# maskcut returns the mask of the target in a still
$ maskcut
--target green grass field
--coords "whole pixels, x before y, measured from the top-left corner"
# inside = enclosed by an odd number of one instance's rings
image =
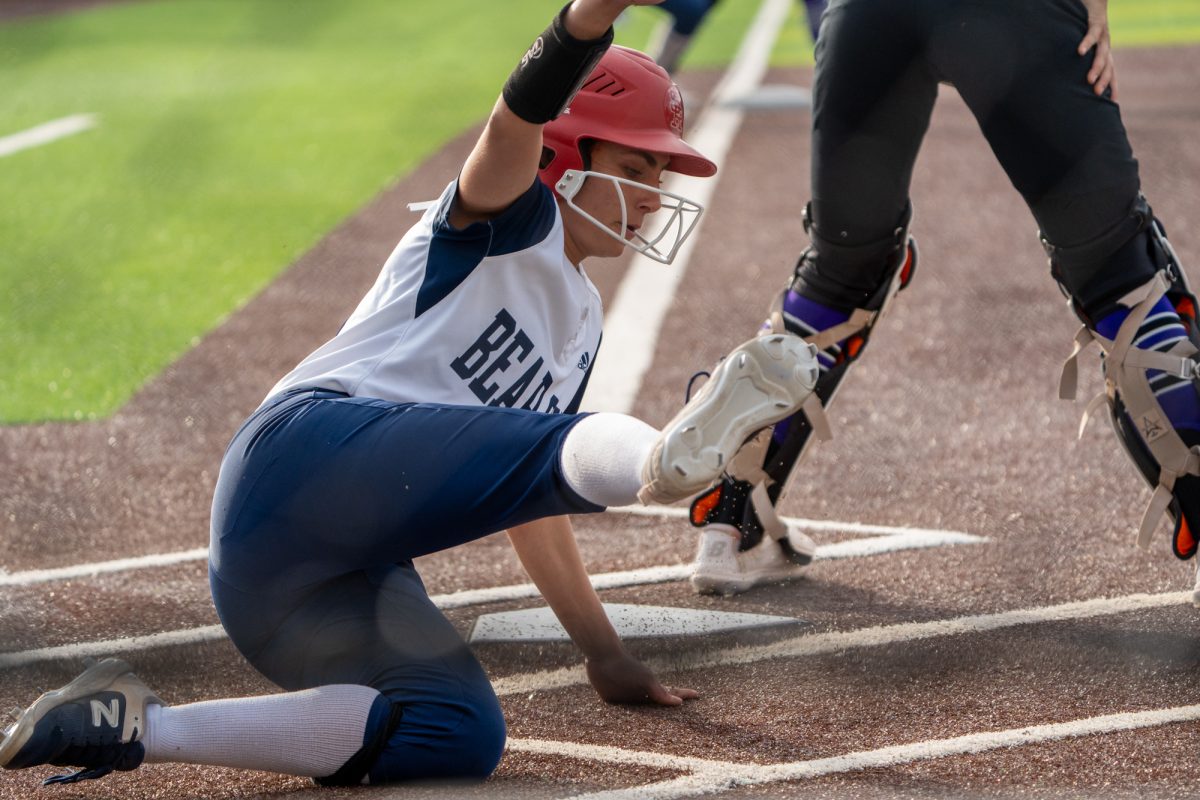
[[[173,0],[124,4],[0,25],[0,137],[75,113],[97,113],[101,123],[93,130],[0,160],[0,423],[96,418],[110,413],[337,224],[455,135],[485,116],[515,58],[558,6],[545,0],[398,2],[389,0]],[[1117,44],[1138,45],[1200,41],[1199,0],[1114,0],[1112,10]],[[716,67],[728,62],[758,5],[757,0],[724,0],[705,24],[684,68]],[[784,66],[811,62],[811,45],[797,5],[772,57]],[[618,41],[641,48],[664,15],[656,9],[635,9],[618,29]]]

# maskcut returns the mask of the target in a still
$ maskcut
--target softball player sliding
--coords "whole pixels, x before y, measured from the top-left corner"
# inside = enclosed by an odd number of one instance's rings
[[[717,166],[682,140],[684,106],[669,76],[643,53],[610,46],[613,20],[625,7],[653,0],[574,0],[532,45],[511,76],[461,174],[398,244],[373,286],[339,332],[282,379],[228,445],[213,502],[210,578],[216,609],[234,645],[285,693],[167,707],[119,659],[100,661],[63,689],[45,694],[20,716],[0,744],[0,765],[13,770],[47,763],[82,768],[52,783],[95,778],[149,761],[172,761],[280,771],[338,784],[489,775],[502,754],[506,733],[499,703],[479,663],[427,595],[412,559],[506,529],[523,565],[586,657],[587,675],[605,701],[679,705],[697,692],[663,685],[621,645],[587,579],[566,514],[598,512],[611,505],[681,499],[709,486],[749,435],[799,408],[817,383],[816,350],[790,334],[758,337],[733,350],[703,389],[661,432],[627,415],[576,413],[600,344],[601,303],[581,264],[589,256],[616,256],[628,246],[667,264],[694,226],[700,206],[657,188],[665,170],[710,177]]]

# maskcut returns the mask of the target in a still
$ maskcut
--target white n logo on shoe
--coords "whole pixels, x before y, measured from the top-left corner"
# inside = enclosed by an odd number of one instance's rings
[[[90,704],[92,713],[92,725],[96,727],[100,726],[102,717],[110,727],[117,728],[119,723],[119,703],[117,698],[113,698],[107,707],[100,700],[92,700]]]

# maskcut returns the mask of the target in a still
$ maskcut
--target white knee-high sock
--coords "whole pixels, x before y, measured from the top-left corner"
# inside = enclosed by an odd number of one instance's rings
[[[638,489],[642,486],[641,469],[660,433],[656,429],[636,418],[616,413],[597,413],[584,418],[571,429],[564,440],[560,458],[563,474],[571,488],[586,500],[605,507],[627,505],[636,502]]]
[[[380,692],[361,685],[330,685],[304,691],[265,696],[208,701],[176,706],[148,705],[145,736],[146,762],[178,762],[261,770],[311,777],[331,776],[362,747],[369,711]]]

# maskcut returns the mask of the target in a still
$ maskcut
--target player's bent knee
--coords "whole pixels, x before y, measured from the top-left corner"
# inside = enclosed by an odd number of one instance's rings
[[[459,767],[458,777],[485,779],[495,771],[503,754],[506,741],[506,725],[498,704],[493,708],[474,715],[459,728],[451,745],[456,752],[454,759]]]
[[[484,779],[490,776],[499,764],[506,742],[506,725],[498,702],[493,694],[489,697],[466,697],[463,703],[444,706],[422,704],[406,707],[407,720],[397,727],[369,770],[369,782],[373,785],[423,779]]]

